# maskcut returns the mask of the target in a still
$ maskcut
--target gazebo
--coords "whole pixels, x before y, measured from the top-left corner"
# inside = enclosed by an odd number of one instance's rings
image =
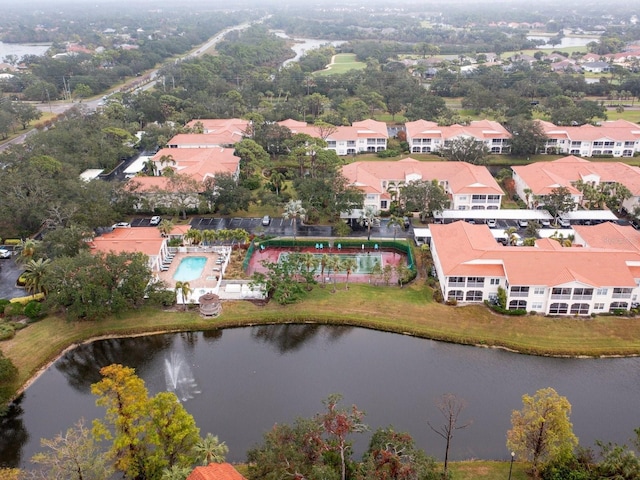
[[[213,293],[205,293],[199,297],[198,301],[199,305],[200,314],[205,317],[217,317],[221,313],[222,307],[221,301],[219,296]]]

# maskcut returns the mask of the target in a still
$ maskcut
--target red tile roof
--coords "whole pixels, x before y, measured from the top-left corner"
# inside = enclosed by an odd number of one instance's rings
[[[534,247],[506,247],[496,242],[488,227],[484,225],[473,225],[462,221],[444,225],[435,224],[430,226],[434,248],[446,276],[481,276],[494,277],[505,276],[511,285],[548,286],[560,285],[573,281],[596,287],[624,286],[635,287],[636,269],[630,268],[640,262],[640,251],[636,249],[626,250],[611,248],[589,248],[579,247],[557,248],[552,240],[538,241]]]
[[[515,166],[511,169],[523,180],[532,191],[534,195],[545,195],[558,186],[566,186],[573,194],[582,195],[572,184],[580,179],[587,180],[591,177],[597,180],[597,183],[604,182],[618,182],[626,186],[634,196],[640,195],[640,168],[631,166],[621,162],[593,162],[573,156],[569,156],[550,162],[537,162],[524,166]]]
[[[134,227],[132,228],[115,228],[111,231],[93,239],[91,243],[91,251],[112,252],[116,253],[127,252],[131,253],[136,252],[144,253],[150,256],[156,256],[160,254],[161,248],[166,239],[162,237],[158,227]]]
[[[502,195],[503,191],[485,167],[473,165],[465,162],[423,162],[408,157],[402,160],[384,161],[371,161],[355,162],[343,167],[341,171],[351,184],[362,187],[369,187],[380,193],[387,192],[382,186],[383,181],[403,182],[415,178],[430,181],[434,179],[441,181],[447,181],[452,194],[493,194]]]
[[[473,121],[466,125],[455,124],[450,126],[440,126],[435,122],[423,120],[418,120],[413,122],[407,122],[405,126],[408,139],[419,138],[438,138],[444,141],[458,137],[467,136],[473,137],[479,140],[487,140],[497,138],[507,139],[511,138],[511,134],[498,122],[487,120]]]
[[[212,463],[205,467],[196,467],[188,477],[186,480],[246,480],[246,478],[239,473],[230,463]]]

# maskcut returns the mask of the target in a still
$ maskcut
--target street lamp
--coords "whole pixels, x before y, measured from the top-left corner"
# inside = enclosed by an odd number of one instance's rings
[[[511,459],[510,464],[509,475],[508,479],[511,480],[512,474],[513,463],[514,461],[515,456],[515,452],[512,451],[511,454]]]

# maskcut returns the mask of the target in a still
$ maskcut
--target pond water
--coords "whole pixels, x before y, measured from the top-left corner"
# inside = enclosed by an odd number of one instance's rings
[[[540,46],[539,49],[555,49],[573,47],[581,47],[585,46],[594,41],[598,43],[599,37],[595,36],[591,37],[575,37],[565,36],[560,39],[560,43],[554,45],[546,44]],[[547,43],[553,36],[551,35],[547,36],[535,35],[528,35],[526,38],[530,40],[541,40]]]
[[[99,368],[114,362],[134,367],[152,394],[165,390],[176,391],[204,434],[211,431],[229,445],[228,461],[243,461],[247,450],[262,440],[262,434],[276,423],[289,423],[299,416],[309,417],[323,410],[322,400],[332,393],[344,394],[343,406],[354,404],[366,411],[365,421],[372,429],[393,424],[396,430],[410,432],[425,451],[442,459],[444,446],[441,438],[428,428],[427,420],[438,426],[444,420],[433,404],[444,393],[454,393],[468,402],[460,421],[473,420],[472,427],[457,432],[452,444],[451,458],[508,459],[505,441],[512,410],[521,408],[521,395],[550,385],[573,404],[572,420],[581,444],[592,447],[596,439],[626,443],[640,423],[640,358],[616,359],[558,359],[527,356],[496,350],[455,345],[357,328],[305,324],[239,328],[213,332],[158,335],[125,339],[111,339],[87,344],[65,354],[28,389],[7,418],[0,420],[0,460],[10,466],[28,466],[30,457],[39,450],[39,438],[51,438],[83,417],[88,421],[104,414],[89,391],[91,384],[100,380]],[[365,450],[370,433],[356,438],[357,457]]]
[[[51,44],[26,44],[6,43],[0,42],[0,62],[2,62],[7,55],[15,55],[20,59],[26,55],[35,55],[39,56],[44,54],[49,48]]]

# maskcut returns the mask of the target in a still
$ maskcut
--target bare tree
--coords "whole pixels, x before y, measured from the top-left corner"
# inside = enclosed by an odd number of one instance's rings
[[[456,430],[464,429],[473,423],[469,421],[461,425],[458,425],[459,416],[466,407],[466,401],[451,393],[446,393],[440,397],[436,402],[436,406],[440,411],[445,419],[445,423],[436,428],[428,420],[427,423],[432,430],[446,440],[443,478],[448,478],[448,459],[451,441]]]

